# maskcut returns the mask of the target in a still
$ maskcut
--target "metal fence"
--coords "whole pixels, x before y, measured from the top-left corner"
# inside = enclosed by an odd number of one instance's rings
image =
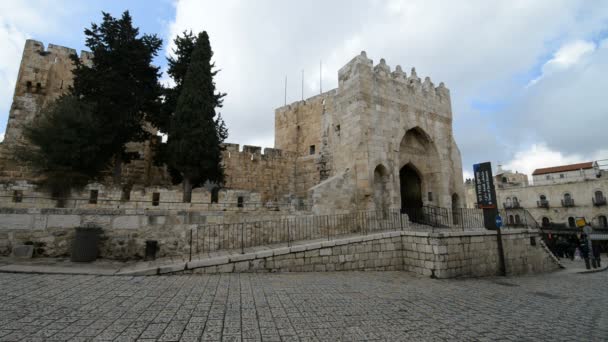
[[[264,221],[198,225],[190,230],[189,245],[191,259],[193,254],[206,253],[224,250],[239,250],[243,252],[248,248],[259,246],[282,244],[289,246],[296,241],[317,240],[330,240],[338,237],[352,235],[365,235],[384,231],[399,230],[421,230],[430,232],[472,229],[483,229],[483,211],[478,209],[450,209],[426,206],[421,208],[405,209],[392,209],[380,211],[360,211],[346,214],[326,215],[307,215]]]
[[[335,237],[357,234],[366,234],[384,231],[404,229],[408,226],[407,218],[401,215],[401,210],[392,209],[383,211],[369,211],[332,215],[306,215],[274,220],[225,224],[217,224],[199,225],[190,231],[190,254],[206,253],[214,251],[240,249],[242,253],[245,248],[267,245],[285,243],[289,246],[295,241],[326,239],[330,240]]]

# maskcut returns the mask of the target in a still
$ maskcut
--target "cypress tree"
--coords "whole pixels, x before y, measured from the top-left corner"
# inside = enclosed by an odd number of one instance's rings
[[[217,73],[211,60],[213,54],[207,33],[202,31],[197,37],[171,122],[168,140],[168,152],[169,166],[179,171],[183,179],[183,202],[190,202],[193,185],[209,181],[219,184],[223,183],[224,175],[221,163],[221,144],[228,134],[220,116],[216,114],[216,108],[222,107],[222,99],[226,94],[217,92],[213,78]]]
[[[104,149],[112,152],[115,160],[114,179],[119,182],[122,163],[128,161],[132,156],[126,153],[126,144],[130,142],[142,142],[151,136],[144,128],[145,121],[158,125],[162,91],[158,80],[160,76],[160,68],[151,64],[161,47],[163,41],[155,35],[144,34],[140,36],[138,28],[133,26],[132,16],[126,11],[117,19],[104,12],[102,24],[92,24],[90,29],[85,29],[86,45],[93,54],[93,65],[84,64],[75,56],[74,84],[71,90],[72,94],[94,105],[95,111],[102,133],[106,138]]]

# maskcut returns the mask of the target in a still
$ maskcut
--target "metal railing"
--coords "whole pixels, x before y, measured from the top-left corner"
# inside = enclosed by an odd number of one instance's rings
[[[398,208],[381,211],[365,211],[345,214],[329,215],[307,215],[264,221],[198,225],[190,230],[190,242],[189,251],[191,260],[193,254],[206,253],[223,250],[240,250],[242,254],[246,248],[269,245],[284,244],[291,245],[294,241],[315,240],[321,239],[326,240],[342,236],[353,235],[366,235],[371,233],[394,230],[402,230],[408,227],[407,218],[403,216]]]
[[[402,212],[407,214],[411,222],[440,228],[445,227],[450,227],[451,223],[448,209],[439,207],[431,206],[424,206],[416,208],[402,208]]]
[[[317,240],[321,239],[328,240],[351,235],[364,235],[386,231],[403,230],[419,230],[431,232],[437,231],[464,230],[468,228],[483,229],[483,211],[479,209],[450,209],[426,206],[419,208],[392,209],[377,211],[360,211],[346,214],[326,215],[305,215],[264,221],[198,225],[192,228],[189,233],[189,257],[191,261],[193,254],[203,254],[225,250],[236,250],[242,253],[247,249],[258,246],[278,245],[283,244],[290,246],[296,241]]]
[[[537,201],[537,207],[542,208],[548,209],[549,207],[549,201],[547,200],[541,200]]]
[[[574,199],[571,198],[561,199],[562,207],[574,207],[575,205]]]
[[[483,210],[479,209],[471,208],[457,208],[455,209],[451,209],[452,215],[452,226],[455,228],[460,228],[463,230],[467,228],[484,228],[484,223]]]
[[[594,206],[603,206],[607,204],[606,197],[604,196],[598,197],[596,196],[592,198],[592,202]]]

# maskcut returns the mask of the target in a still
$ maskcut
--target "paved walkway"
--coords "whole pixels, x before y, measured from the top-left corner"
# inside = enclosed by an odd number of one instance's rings
[[[0,274],[0,341],[568,341],[605,341],[608,335],[608,299],[606,288],[608,273],[574,274],[563,272],[524,277],[451,280],[436,280],[414,277],[403,272],[340,272],[336,273],[242,274],[142,277],[118,277],[75,275]]]

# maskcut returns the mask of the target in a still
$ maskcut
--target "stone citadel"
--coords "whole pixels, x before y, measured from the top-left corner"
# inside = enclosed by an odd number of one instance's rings
[[[223,159],[227,182],[221,190],[206,188],[196,189],[187,208],[204,209],[215,203],[246,209],[248,204],[256,204],[255,208],[279,207],[291,208],[304,207],[312,210],[315,214],[428,206],[451,208],[464,207],[464,192],[460,153],[453,137],[450,91],[441,83],[436,87],[427,76],[422,82],[413,68],[408,76],[398,65],[393,72],[383,58],[375,66],[363,51],[338,71],[339,87],[305,100],[275,109],[275,148],[265,148],[263,152],[261,147],[226,144]],[[11,152],[16,145],[23,142],[22,126],[35,118],[42,108],[68,90],[72,80],[70,55],[77,54],[75,50],[50,44],[46,50],[41,42],[28,40],[25,45],[4,140],[0,147],[0,177],[4,205],[20,205],[14,197],[42,196],[34,186],[36,178],[29,169],[12,158]],[[181,197],[177,186],[171,186],[165,168],[153,166],[151,145],[160,143],[158,138],[142,144],[132,144],[131,149],[139,152],[139,157],[124,168],[125,184],[122,188],[109,183],[91,184],[82,192],[72,194],[75,198],[95,196],[94,206],[102,207],[105,200],[137,200],[148,203],[143,206],[162,206],[164,202],[178,202]],[[90,63],[90,53],[82,52],[79,58]]]

